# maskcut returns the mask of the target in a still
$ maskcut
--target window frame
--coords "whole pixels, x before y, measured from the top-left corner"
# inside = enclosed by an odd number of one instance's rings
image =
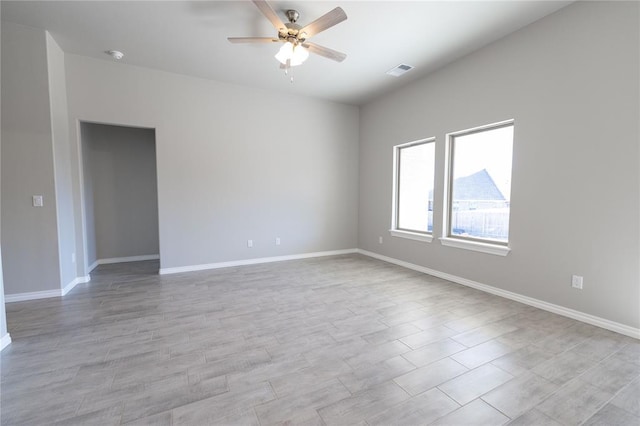
[[[456,137],[469,135],[502,128],[512,126],[514,131],[514,141],[515,139],[515,119],[509,119],[459,131],[447,133],[445,139],[444,184],[443,215],[443,222],[442,235],[439,239],[442,245],[482,252],[495,255],[506,256],[511,250],[510,246],[511,240],[510,235],[506,242],[492,239],[455,235],[453,234],[451,229],[453,208],[452,209],[453,193],[453,188],[454,176],[453,178],[454,146]],[[509,228],[511,228],[511,208],[509,208]]]
[[[393,146],[393,180],[392,203],[391,227],[389,231],[392,236],[418,241],[430,243],[433,239],[433,231],[424,231],[411,230],[398,227],[400,202],[399,201],[400,191],[399,192],[401,166],[400,161],[400,154],[401,150],[415,146],[432,143],[434,144],[434,162],[433,166],[434,170],[434,186],[433,190],[435,195],[436,159],[435,150],[436,136],[405,143]]]

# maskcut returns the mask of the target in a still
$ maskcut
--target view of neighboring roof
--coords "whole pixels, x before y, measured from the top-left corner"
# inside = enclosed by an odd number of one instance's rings
[[[505,198],[486,169],[484,169],[471,175],[455,179],[453,187],[453,199],[462,201],[465,200],[497,200],[504,201]]]
[[[454,188],[453,199],[457,201],[480,200],[505,201],[505,198],[485,168],[471,175],[458,178],[454,180]],[[433,190],[429,190],[429,199],[433,201]]]

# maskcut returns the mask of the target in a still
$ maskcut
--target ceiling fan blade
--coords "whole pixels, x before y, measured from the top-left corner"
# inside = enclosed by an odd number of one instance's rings
[[[264,43],[279,42],[280,40],[279,39],[275,39],[271,37],[227,37],[228,41],[232,43]]]
[[[327,58],[338,62],[342,62],[346,57],[347,55],[341,52],[336,51],[332,49],[310,42],[306,42],[301,45],[310,51],[310,52]]]
[[[278,31],[285,29],[287,28],[276,13],[266,1],[262,0],[253,0],[253,2],[259,9],[262,13],[272,24]]]
[[[347,19],[347,16],[343,9],[337,6],[336,8],[327,13],[301,29],[299,33],[306,33],[305,38],[311,37]]]

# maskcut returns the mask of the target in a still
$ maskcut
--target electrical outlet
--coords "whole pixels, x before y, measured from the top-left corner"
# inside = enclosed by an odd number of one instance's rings
[[[572,287],[578,289],[582,290],[583,288],[583,278],[582,276],[572,275],[572,279],[571,283]]]
[[[252,248],[253,246],[253,240],[248,240],[247,242],[247,246],[248,248]]]
[[[383,237],[381,236],[379,236],[379,244],[383,244]]]
[[[33,195],[32,200],[33,207],[43,207],[43,196],[41,195]]]
[[[276,237],[275,240],[275,245],[279,245],[281,244],[281,240],[280,237]]]

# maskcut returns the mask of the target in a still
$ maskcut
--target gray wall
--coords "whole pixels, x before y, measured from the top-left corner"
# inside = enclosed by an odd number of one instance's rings
[[[89,273],[92,268],[97,266],[96,262],[98,258],[96,251],[96,232],[94,206],[95,206],[93,190],[93,168],[87,166],[91,161],[90,157],[91,151],[85,147],[86,134],[91,130],[87,128],[90,123],[79,123],[80,127],[80,146],[82,169],[80,174],[82,181],[82,201],[81,208],[83,213],[84,223],[84,240],[85,244],[86,264],[90,267],[85,273]],[[78,220],[77,225],[83,223]],[[80,262],[81,267],[85,262]],[[78,236],[82,236],[81,232]]]
[[[61,286],[65,287],[74,281],[76,277],[75,244],[75,221],[73,207],[73,195],[71,177],[71,159],[68,123],[68,112],[64,60],[64,53],[49,33],[46,33],[46,38],[51,116],[51,123],[53,146],[54,175],[57,212],[58,242]]]
[[[146,255],[155,255],[159,254],[156,155],[154,130],[137,128],[87,123],[81,123],[81,135],[83,159],[85,206],[85,215],[87,215],[87,243],[88,263],[91,264],[97,260]]]
[[[60,269],[59,265],[52,137],[47,58],[46,32],[3,21],[2,30],[2,145],[1,184],[2,209],[1,220],[3,225],[2,240],[5,293],[9,294],[60,289]],[[32,207],[32,195],[44,195],[44,207],[38,208]]]
[[[2,262],[0,261],[0,339],[6,339],[8,335],[5,307],[4,291]],[[0,260],[2,254],[1,251],[1,246],[0,248]]]
[[[639,71],[638,2],[578,2],[420,80],[361,108],[359,239],[360,248],[632,326],[640,328],[639,171],[638,163]],[[444,133],[513,118],[515,123],[510,244],[512,250],[507,258],[442,246],[437,239],[429,244],[391,237],[392,145],[436,135],[437,139],[435,236],[441,235],[442,220]],[[584,275],[584,291],[570,288],[571,274]],[[385,244],[378,244],[378,236],[385,236]]]
[[[77,141],[75,120],[156,128],[156,141],[161,267],[168,268],[273,256],[352,248],[357,244],[358,154],[359,111],[356,107],[231,85],[73,55],[66,55],[66,63],[71,140]],[[254,239],[254,248],[247,248],[247,239]],[[76,212],[81,211],[79,196],[76,200]],[[283,244],[276,246],[274,242],[279,236]],[[77,168],[73,179],[80,181]],[[78,247],[85,242],[78,238]]]
[[[7,327],[5,307],[4,294],[3,272],[2,267],[2,261],[1,244],[0,247],[0,339],[8,338],[7,331]],[[0,188],[1,186],[1,133],[0,135]],[[0,107],[0,129],[1,127],[1,116],[2,118],[1,109],[1,104]],[[1,221],[0,223],[0,242],[1,240]],[[1,80],[1,66],[0,68],[0,82]],[[0,198],[0,212],[1,210],[1,196]],[[0,28],[0,35],[1,33],[1,26]],[[1,42],[0,44],[0,50],[1,48]]]

